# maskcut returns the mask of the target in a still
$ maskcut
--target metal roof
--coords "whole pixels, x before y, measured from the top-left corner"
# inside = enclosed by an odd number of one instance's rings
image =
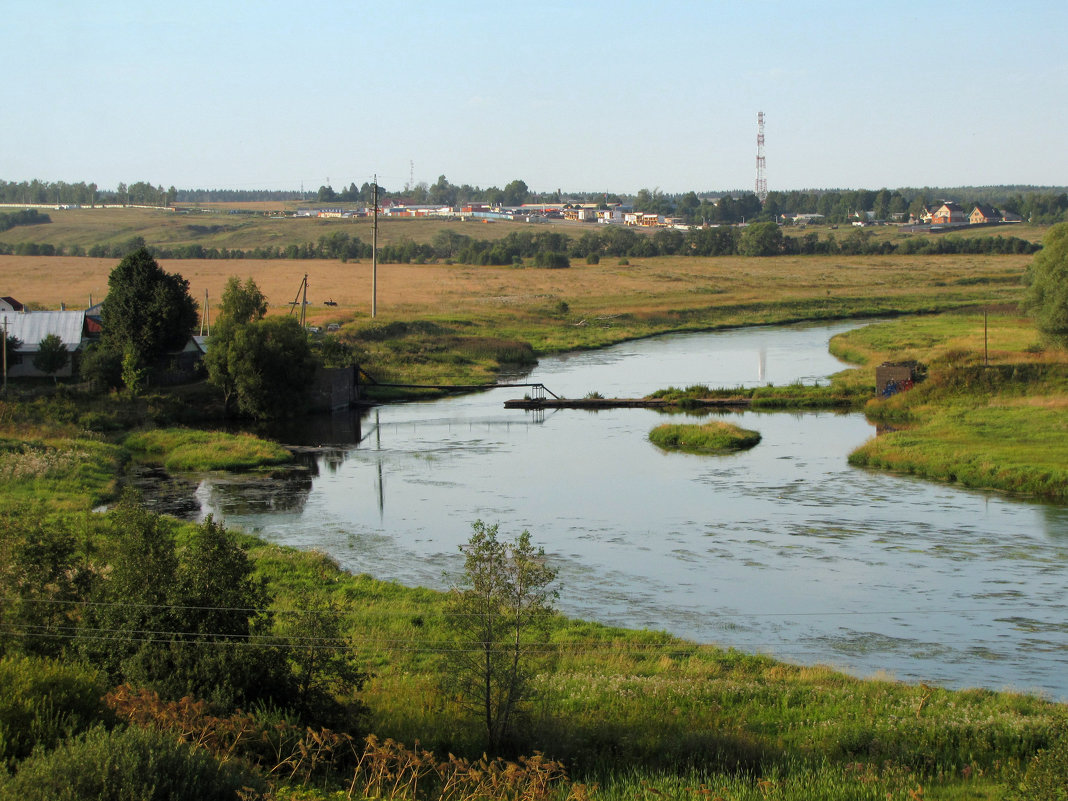
[[[15,336],[22,342],[19,352],[36,352],[41,341],[50,334],[57,335],[70,352],[75,350],[82,344],[85,316],[85,311],[69,311],[0,312],[0,330],[6,322],[8,336]]]

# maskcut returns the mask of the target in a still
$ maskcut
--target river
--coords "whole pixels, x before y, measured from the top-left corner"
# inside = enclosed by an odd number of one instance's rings
[[[210,474],[197,483],[192,517],[209,513],[275,542],[329,552],[345,569],[411,585],[446,587],[444,572],[462,568],[457,547],[469,537],[473,520],[497,523],[506,537],[527,529],[559,569],[560,609],[570,615],[614,625],[663,630],[697,641],[768,654],[798,664],[826,664],[859,676],[873,675],[952,686],[1020,690],[1068,701],[1068,508],[848,467],[847,453],[876,433],[861,414],[743,412],[722,416],[764,436],[748,453],[713,457],[663,453],[646,436],[666,416],[646,409],[536,413],[503,409],[504,399],[521,396],[523,390],[499,389],[445,400],[382,406],[360,416],[338,415],[286,438],[325,447],[309,458],[312,474],[266,484],[246,476]],[[727,386],[820,381],[843,367],[827,351],[828,338],[856,322],[662,336],[600,350],[543,359],[527,378],[563,396],[636,397],[669,385]]]

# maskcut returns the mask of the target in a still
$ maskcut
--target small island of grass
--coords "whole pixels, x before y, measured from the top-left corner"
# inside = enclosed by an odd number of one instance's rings
[[[695,454],[715,454],[733,452],[751,448],[761,441],[760,433],[720,421],[714,421],[701,424],[663,424],[653,429],[648,436],[652,443],[665,450],[678,451]]]
[[[124,438],[123,445],[129,450],[161,461],[166,469],[179,471],[218,470],[244,470],[289,462],[293,455],[282,445],[247,434],[235,434],[179,428],[168,428],[136,432]]]

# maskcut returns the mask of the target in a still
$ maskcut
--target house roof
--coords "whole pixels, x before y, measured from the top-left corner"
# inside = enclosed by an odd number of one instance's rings
[[[74,351],[81,345],[85,322],[85,311],[36,311],[34,312],[0,312],[0,329],[6,323],[8,335],[16,337],[21,341],[20,352],[36,352],[42,340],[51,333],[57,335],[69,351]]]
[[[973,214],[976,210],[985,218],[990,218],[999,217],[1000,215],[997,210],[990,206],[982,204],[976,204]]]
[[[8,305],[15,311],[19,311],[23,310],[23,304],[18,301],[12,297],[8,296],[0,297],[0,301],[4,302]]]

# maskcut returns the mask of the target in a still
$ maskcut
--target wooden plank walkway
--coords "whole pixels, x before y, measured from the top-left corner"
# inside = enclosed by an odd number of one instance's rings
[[[542,410],[547,409],[585,409],[592,410],[616,408],[669,408],[674,407],[697,408],[718,408],[737,409],[746,408],[751,405],[751,398],[723,398],[691,399],[681,402],[676,400],[641,398],[636,399],[614,398],[585,398],[571,399],[554,397],[552,398],[528,398],[507,400],[504,405],[506,409]]]

